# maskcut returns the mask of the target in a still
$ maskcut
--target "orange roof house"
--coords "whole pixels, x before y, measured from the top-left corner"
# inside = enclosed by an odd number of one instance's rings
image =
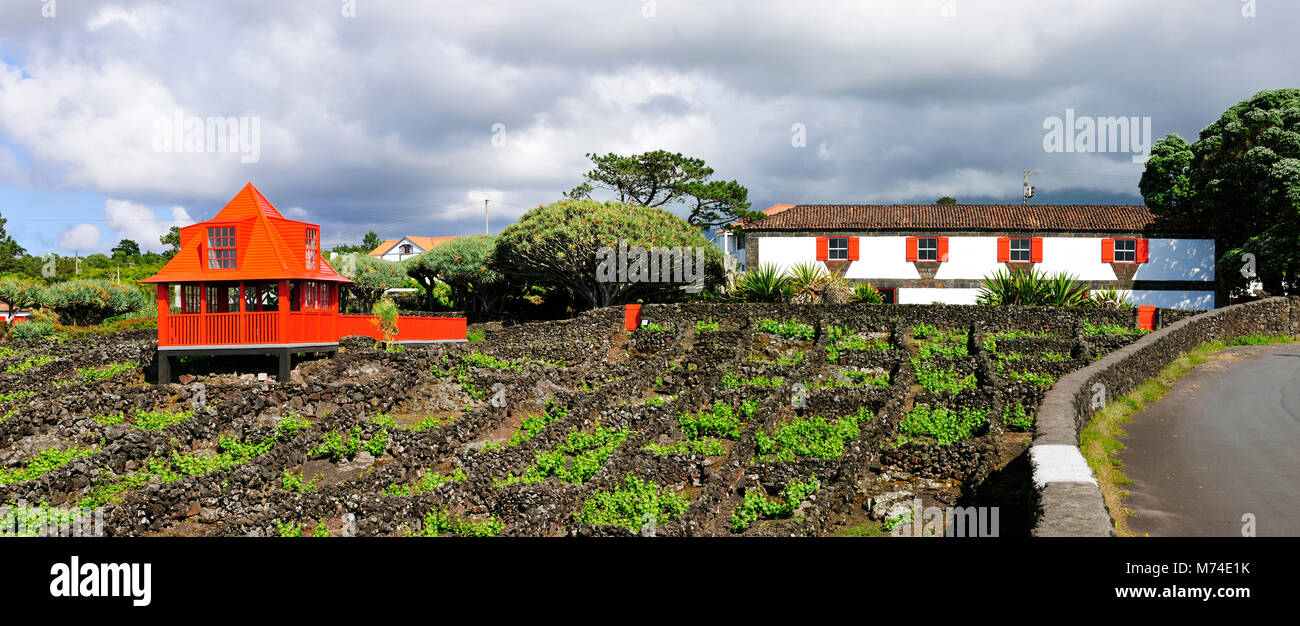
[[[336,352],[340,336],[367,335],[381,340],[375,316],[339,314],[339,288],[352,281],[341,274],[322,257],[320,226],[286,218],[249,182],[213,219],[180,229],[180,251],[156,275],[140,282],[157,284],[159,372],[160,383],[168,381],[170,356],[194,355],[279,353],[281,382],[287,381],[291,354],[298,352]],[[403,344],[465,340],[465,319],[457,318],[399,317],[397,341]]]
[[[367,254],[370,256],[398,261],[427,252],[458,237],[455,236],[433,237],[405,236],[399,239],[386,240]]]

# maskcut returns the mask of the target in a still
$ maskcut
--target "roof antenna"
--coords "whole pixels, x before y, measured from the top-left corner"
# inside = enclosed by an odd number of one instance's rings
[[[1035,175],[1040,172],[1036,170],[1025,170],[1024,173],[1022,197],[1022,205],[1028,205],[1030,199],[1035,196],[1035,187],[1029,184],[1029,179],[1031,175]]]

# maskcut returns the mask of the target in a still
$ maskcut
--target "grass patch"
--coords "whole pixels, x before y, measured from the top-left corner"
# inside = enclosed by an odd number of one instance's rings
[[[107,365],[99,367],[78,368],[77,373],[86,380],[91,381],[110,379],[117,374],[124,371],[128,371],[136,368],[136,364],[130,363],[112,363]]]
[[[719,323],[709,320],[710,321],[698,321],[696,324],[696,328],[697,332],[716,332],[720,330],[720,326]]]

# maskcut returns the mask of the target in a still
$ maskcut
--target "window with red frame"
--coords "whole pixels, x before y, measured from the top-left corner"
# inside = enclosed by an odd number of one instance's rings
[[[216,228],[208,228],[208,269],[234,269],[236,266],[235,227],[218,227]]]

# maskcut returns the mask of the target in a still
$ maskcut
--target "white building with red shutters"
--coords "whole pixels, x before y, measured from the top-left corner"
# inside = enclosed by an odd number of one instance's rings
[[[830,271],[840,271],[853,283],[871,283],[881,290],[888,302],[974,304],[983,280],[999,269],[1033,268],[1048,273],[1067,272],[1096,289],[1116,288],[1127,293],[1132,304],[1187,309],[1206,309],[1215,307],[1215,243],[1211,236],[1181,231],[1177,226],[1161,222],[1145,206],[1071,205],[781,205],[766,218],[749,225],[730,249],[744,256],[748,269],[767,263],[784,268],[804,262],[822,262]]]

